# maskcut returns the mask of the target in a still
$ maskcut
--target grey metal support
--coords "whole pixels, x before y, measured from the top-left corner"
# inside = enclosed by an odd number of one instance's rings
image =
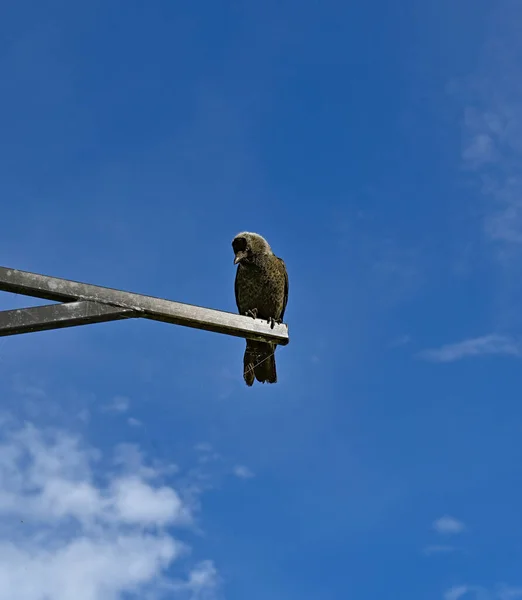
[[[136,316],[132,311],[112,306],[83,301],[11,310],[0,311],[0,337],[3,336],[62,328],[111,321]]]
[[[273,328],[265,321],[236,314],[109,288],[17,270],[0,266],[0,290],[65,303],[57,305],[6,311],[0,312],[0,336],[52,329],[132,317],[145,318],[245,338],[262,341],[270,341],[280,345],[285,345],[289,343],[288,329],[285,324],[275,324]]]

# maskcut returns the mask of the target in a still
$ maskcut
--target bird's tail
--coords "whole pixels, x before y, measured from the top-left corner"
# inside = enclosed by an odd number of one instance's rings
[[[274,353],[277,345],[269,343],[247,340],[244,358],[244,380],[248,386],[252,386],[254,382],[254,378],[263,383],[277,383],[277,378],[276,365]]]

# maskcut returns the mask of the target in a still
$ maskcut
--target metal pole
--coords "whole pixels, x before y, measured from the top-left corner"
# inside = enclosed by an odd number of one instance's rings
[[[283,346],[289,343],[288,329],[285,324],[275,324],[272,328],[266,321],[236,314],[109,288],[2,267],[0,267],[0,290],[59,302],[76,303],[76,319],[67,319],[67,303],[59,310],[48,307],[42,313],[31,309],[20,309],[22,314],[26,311],[33,311],[23,317],[17,316],[25,323],[30,323],[32,319],[40,324],[29,330],[29,325],[24,325],[24,331],[48,329],[117,319],[126,316],[140,317],[219,333],[261,341],[269,341]],[[5,311],[3,319],[4,331],[15,333],[23,333],[13,328],[13,319],[17,311]],[[100,312],[95,314],[91,303],[120,309],[113,312]]]
[[[11,310],[0,311],[0,337],[25,333],[49,330],[117,320],[134,316],[132,311],[111,306],[89,302],[82,301]]]

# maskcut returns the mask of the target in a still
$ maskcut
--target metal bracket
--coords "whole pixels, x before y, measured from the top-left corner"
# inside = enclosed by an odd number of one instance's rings
[[[62,303],[23,309],[0,311],[0,336],[5,336],[117,320],[125,318],[144,318],[260,341],[269,341],[283,346],[289,343],[288,328],[285,324],[275,324],[273,328],[265,321],[236,314],[109,288],[17,270],[0,266],[0,290],[49,300]]]

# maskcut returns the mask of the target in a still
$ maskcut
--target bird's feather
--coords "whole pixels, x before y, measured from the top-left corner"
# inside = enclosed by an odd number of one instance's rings
[[[244,232],[235,237],[232,246],[236,254],[241,251],[243,256],[238,265],[235,278],[234,287],[236,303],[239,313],[245,315],[254,313],[258,319],[282,321],[288,302],[289,284],[288,275],[284,261],[273,253],[267,241],[257,234]],[[254,378],[261,382],[275,383],[277,379],[277,373],[274,353],[277,345],[270,343],[247,340],[244,358],[244,379],[248,386],[253,384]]]

